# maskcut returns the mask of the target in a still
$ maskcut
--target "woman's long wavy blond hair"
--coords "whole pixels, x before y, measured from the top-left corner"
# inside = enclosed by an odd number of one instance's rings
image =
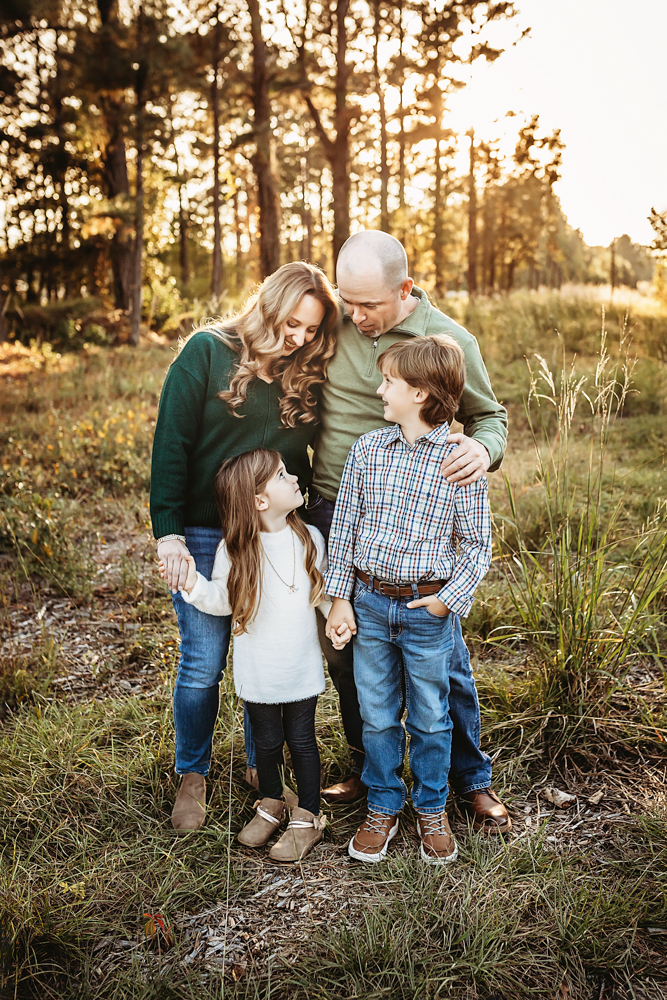
[[[231,378],[229,389],[219,393],[236,416],[243,416],[236,411],[245,401],[249,384],[261,370],[269,368],[273,376],[281,380],[283,395],[280,404],[281,420],[284,426],[293,427],[298,423],[314,423],[317,418],[317,398],[312,389],[325,381],[327,367],[335,348],[335,333],[339,309],[332,287],[321,269],[305,262],[293,262],[284,265],[264,280],[239,314],[204,328],[216,336],[239,354],[238,364]],[[325,314],[315,339],[287,357],[282,356],[285,344],[284,326],[305,295],[311,295],[323,305]]]
[[[260,599],[264,562],[264,551],[260,534],[262,526],[259,512],[256,507],[255,497],[264,491],[269,480],[276,472],[283,458],[277,451],[259,448],[227,459],[217,474],[214,483],[215,496],[230,564],[227,588],[233,623],[233,634],[238,635],[246,632],[256,613]],[[304,566],[311,583],[310,604],[315,607],[324,597],[324,580],[317,566],[317,549],[308,528],[294,510],[287,517],[287,523],[304,546]]]

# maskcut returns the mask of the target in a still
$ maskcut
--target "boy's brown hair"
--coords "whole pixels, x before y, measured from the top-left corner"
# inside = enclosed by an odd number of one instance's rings
[[[401,341],[392,345],[379,356],[377,363],[380,370],[403,380],[413,387],[428,393],[428,397],[420,410],[420,418],[428,425],[434,427],[445,422],[451,424],[456,414],[465,383],[465,355],[459,344],[448,335],[440,334]]]

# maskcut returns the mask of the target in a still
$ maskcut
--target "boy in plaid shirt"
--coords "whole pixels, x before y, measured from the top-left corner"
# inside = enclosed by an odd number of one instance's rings
[[[491,558],[491,537],[487,479],[483,477],[468,486],[447,483],[439,468],[454,446],[445,444],[465,382],[464,351],[446,334],[395,343],[377,359],[384,379],[378,391],[384,403],[384,417],[393,425],[363,435],[351,449],[346,463],[331,530],[326,591],[335,600],[327,622],[327,635],[336,640],[346,624],[355,632],[354,675],[358,691],[366,756],[362,780],[368,788],[368,816],[348,846],[350,856],[364,862],[381,862],[398,827],[398,818],[408,792],[401,776],[407,739],[400,719],[407,705],[406,729],[410,735],[410,764],[413,777],[412,799],[418,818],[422,860],[438,865],[456,860],[457,850],[445,811],[453,729],[449,713],[449,663],[457,617],[469,614],[475,589],[488,570]]]

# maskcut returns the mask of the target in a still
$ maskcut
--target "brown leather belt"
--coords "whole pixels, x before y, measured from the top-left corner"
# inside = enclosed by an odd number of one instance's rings
[[[417,587],[417,591],[420,596],[426,596],[438,593],[444,585],[446,581],[432,581],[414,584],[393,584],[377,580],[373,577],[373,585],[372,589],[387,597],[412,597],[414,585]],[[371,579],[368,574],[357,568],[356,573],[358,578],[364,583],[369,585]]]

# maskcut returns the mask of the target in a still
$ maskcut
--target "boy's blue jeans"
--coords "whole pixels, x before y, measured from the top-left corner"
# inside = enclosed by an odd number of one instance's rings
[[[175,769],[178,774],[195,772],[205,775],[209,772],[212,750],[212,740],[219,707],[219,685],[226,665],[231,635],[231,616],[218,617],[203,613],[188,603],[178,594],[171,594],[180,633],[180,657],[173,701],[173,713],[176,738],[175,757]],[[197,570],[210,579],[217,547],[221,539],[221,533],[218,529],[206,527],[185,527],[186,545],[195,561]],[[248,767],[255,767],[255,753],[248,713],[244,710],[244,733]]]
[[[474,681],[461,635],[459,617],[453,614],[439,619],[424,607],[409,609],[405,605],[415,598],[387,598],[357,580],[353,602],[358,630],[354,643],[354,672],[363,724],[363,739],[366,752],[362,781],[368,786],[368,808],[385,814],[396,815],[406,802],[407,790],[401,776],[406,748],[406,734],[400,719],[407,706],[406,730],[410,735],[410,765],[413,777],[412,801],[418,812],[437,813],[445,808],[453,740],[453,726],[449,708],[450,670],[454,665],[457,672],[457,685],[467,689],[457,708],[468,706],[470,718],[462,721],[468,735],[479,738],[479,709]],[[491,778],[490,759],[465,738],[457,749],[459,774],[465,774],[466,791],[489,787]],[[467,747],[470,760],[461,758]]]

